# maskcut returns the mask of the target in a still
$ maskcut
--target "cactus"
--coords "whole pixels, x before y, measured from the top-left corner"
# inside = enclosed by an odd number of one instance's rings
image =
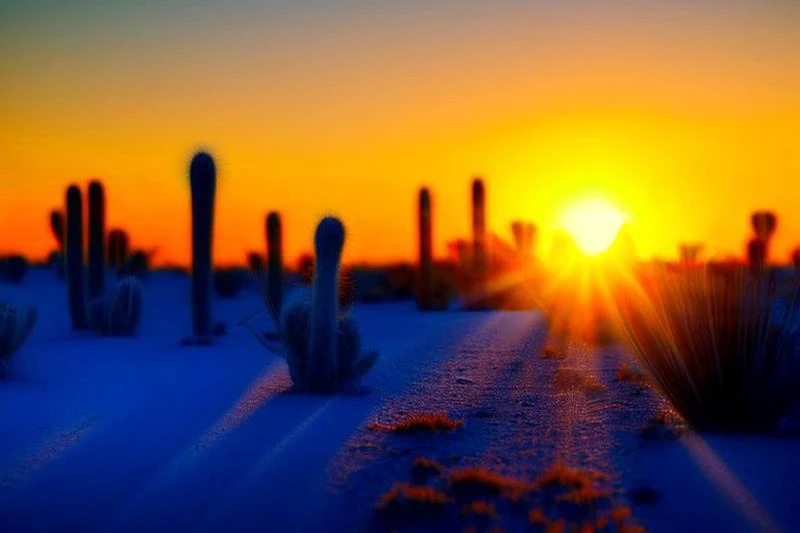
[[[73,330],[82,330],[88,328],[88,319],[86,309],[85,274],[84,262],[82,198],[80,189],[76,185],[72,185],[67,188],[66,201],[67,225],[65,250],[66,260],[66,269],[68,297],[72,326]]]
[[[307,297],[307,291],[295,291],[283,308],[279,317],[273,316],[285,348],[284,352],[296,390],[315,393],[330,393],[345,390],[355,385],[358,380],[371,369],[377,359],[377,352],[362,352],[359,332],[353,320],[341,313],[338,304],[338,281],[341,253],[344,242],[344,227],[338,219],[326,216],[318,225],[315,236],[316,261],[310,303]],[[261,335],[243,321],[254,336],[268,349],[273,350]]]
[[[36,308],[31,306],[23,309],[18,309],[4,302],[0,302],[0,376],[6,373],[6,363],[25,341],[35,325],[37,320],[37,315]]]
[[[63,251],[65,243],[65,227],[64,212],[57,210],[52,210],[50,213],[50,228],[58,244],[59,250]]]
[[[469,308],[476,309],[483,309],[488,307],[488,279],[487,272],[488,268],[486,224],[486,199],[484,183],[481,178],[474,178],[472,185],[472,217],[473,239],[473,257],[474,273],[476,285],[474,298],[470,298]]]
[[[766,241],[758,238],[753,238],[748,243],[748,260],[751,271],[755,274],[763,272],[765,266],[767,254],[767,246]]]
[[[308,378],[310,388],[328,393],[335,385],[337,376],[337,323],[339,271],[341,255],[345,237],[344,228],[338,218],[326,217],[319,224],[315,233],[315,245],[316,259],[312,297],[312,311],[310,323],[309,358]]]
[[[194,155],[190,165],[191,206],[192,220],[192,265],[191,288],[193,331],[194,336],[198,338],[208,338],[211,334],[211,320],[212,256],[214,205],[216,181],[216,171],[213,159],[208,153],[199,152]]]
[[[140,324],[143,306],[143,291],[142,286],[138,279],[131,275],[122,279],[111,294],[97,297],[92,303],[90,316],[92,329],[101,335],[118,336],[131,336],[135,334]]]
[[[104,248],[105,230],[105,198],[103,186],[99,181],[91,181],[88,187],[89,216],[88,247],[88,290],[89,298],[93,299],[102,294],[104,289],[105,269],[105,252]]]
[[[280,215],[276,212],[270,212],[266,219],[267,246],[268,254],[267,288],[269,296],[269,300],[274,308],[275,312],[279,314],[282,307],[283,279],[282,238]]]
[[[116,270],[118,276],[122,276],[125,272],[126,264],[129,254],[129,238],[126,232],[121,229],[113,229],[109,231],[108,242],[108,257],[107,261],[110,267]]]
[[[522,221],[516,220],[512,222],[511,228],[516,248],[518,253],[525,253],[526,245],[526,226]]]
[[[422,188],[419,193],[419,204],[418,208],[419,226],[419,278],[418,307],[421,310],[430,310],[432,307],[432,295],[433,289],[432,270],[432,212],[430,191],[426,188]]]

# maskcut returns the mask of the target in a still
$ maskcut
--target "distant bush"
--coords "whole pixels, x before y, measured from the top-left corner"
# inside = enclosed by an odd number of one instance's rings
[[[0,301],[0,375],[5,374],[8,360],[20,347],[25,342],[36,323],[37,319],[36,307],[20,308],[15,307]]]
[[[0,276],[12,283],[21,283],[28,271],[30,266],[29,262],[25,257],[18,255],[14,255],[3,258],[0,258]]]

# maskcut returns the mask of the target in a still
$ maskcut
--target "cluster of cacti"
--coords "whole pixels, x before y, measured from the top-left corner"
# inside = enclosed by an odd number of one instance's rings
[[[191,161],[189,173],[191,192],[192,242],[191,300],[193,336],[202,343],[206,343],[210,340],[212,332],[211,317],[212,261],[214,207],[216,184],[216,170],[213,158],[207,152],[197,152]]]
[[[762,272],[767,263],[769,252],[769,244],[776,227],[777,219],[774,213],[767,211],[754,212],[751,216],[751,225],[754,232],[754,237],[749,240],[747,249],[748,261],[753,272]]]
[[[101,182],[94,180],[88,186],[89,216],[88,285],[83,238],[84,233],[82,193],[77,185],[69,185],[66,195],[65,257],[68,299],[72,328],[76,330],[92,329],[102,335],[124,336],[134,334],[141,320],[143,299],[141,286],[135,279],[123,278],[110,294],[105,292],[106,255],[104,250],[105,234],[105,195]],[[109,254],[115,249],[109,246]]]
[[[362,353],[359,332],[353,319],[342,313],[339,304],[339,279],[341,254],[345,238],[344,227],[338,219],[326,216],[319,224],[315,233],[315,245],[316,257],[310,303],[304,291],[297,291],[301,296],[286,303],[276,321],[285,349],[284,353],[296,391],[316,393],[333,393],[347,390],[357,384],[358,380],[372,368],[377,358],[377,351]],[[264,339],[252,329],[249,330],[269,349]],[[265,299],[270,310],[274,310],[267,293]]]
[[[36,307],[30,307],[19,309],[4,302],[0,302],[0,375],[5,375],[7,368],[7,362],[10,358],[26,340],[36,323],[37,317]]]

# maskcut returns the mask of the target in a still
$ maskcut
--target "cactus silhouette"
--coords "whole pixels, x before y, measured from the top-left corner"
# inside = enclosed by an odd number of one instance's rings
[[[65,248],[68,297],[72,326],[73,330],[82,330],[88,328],[88,320],[86,306],[85,270],[84,263],[82,195],[80,189],[75,185],[70,185],[67,190],[66,197],[67,227]]]
[[[429,189],[423,187],[419,192],[418,220],[419,224],[419,281],[418,298],[417,302],[419,310],[430,310],[432,306],[433,281],[432,276],[432,214],[431,197]]]
[[[776,229],[777,219],[774,213],[767,211],[760,211],[758,212],[754,212],[751,216],[751,225],[757,237],[763,241],[768,242]]]
[[[211,332],[212,253],[215,190],[216,186],[216,171],[213,159],[208,153],[199,152],[194,155],[190,165],[191,206],[192,220],[192,265],[191,290],[193,334],[197,337],[208,338]]]
[[[89,216],[88,247],[88,290],[89,298],[93,299],[103,293],[105,274],[105,252],[104,248],[105,230],[105,196],[102,184],[98,181],[91,181],[88,187]]]
[[[526,226],[522,221],[516,220],[512,222],[511,228],[516,248],[519,253],[524,253],[526,246]]]
[[[468,307],[475,309],[482,309],[488,307],[488,278],[487,273],[488,267],[486,221],[486,197],[484,184],[482,178],[475,178],[472,183],[472,218],[473,240],[473,261],[476,286],[475,295]]]
[[[58,264],[58,271],[61,276],[63,276],[65,272],[65,265],[64,261],[65,249],[65,241],[66,225],[64,212],[59,210],[51,210],[49,219],[51,232],[56,240],[58,247],[58,256],[60,260]]]
[[[6,374],[6,363],[10,358],[20,347],[25,342],[36,323],[37,317],[36,307],[30,307],[20,309],[0,301],[0,375]]]
[[[135,334],[140,324],[143,307],[143,291],[142,286],[138,279],[132,276],[128,276],[119,281],[116,288],[110,294],[97,297],[92,303],[90,314],[91,325],[93,330],[102,335],[117,336],[130,336]]]
[[[247,256],[248,265],[251,271],[255,274],[257,279],[263,279],[263,274],[265,269],[263,257],[259,253],[255,252],[250,252]]]
[[[334,388],[337,380],[337,321],[339,273],[341,255],[345,238],[344,227],[338,219],[326,216],[319,224],[315,234],[315,246],[316,258],[314,280],[312,291],[312,311],[310,323],[309,362],[308,376],[311,389],[327,392]]]
[[[52,210],[50,213],[50,228],[58,244],[59,250],[63,251],[65,243],[65,227],[64,212],[57,210]]]
[[[125,272],[125,267],[129,254],[129,237],[125,231],[117,228],[109,231],[108,240],[108,265],[116,270],[119,277]]]
[[[267,246],[268,256],[267,287],[270,301],[274,308],[275,313],[279,314],[282,307],[283,287],[283,269],[282,232],[280,215],[276,212],[270,212],[266,219]]]
[[[765,266],[767,255],[767,242],[759,238],[753,238],[748,243],[748,259],[750,268],[753,273],[758,273],[762,272]]]
[[[345,390],[371,369],[379,355],[374,351],[362,353],[359,332],[353,320],[340,312],[338,301],[338,282],[341,254],[345,238],[344,227],[338,219],[326,216],[319,224],[315,234],[316,260],[314,270],[314,280],[309,303],[306,290],[298,290],[291,294],[276,322],[285,346],[285,355],[296,390],[317,393],[330,393]],[[262,344],[269,348],[262,337],[248,326],[250,330]]]

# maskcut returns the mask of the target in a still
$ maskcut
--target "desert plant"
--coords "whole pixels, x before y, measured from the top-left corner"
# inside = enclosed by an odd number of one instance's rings
[[[110,294],[97,297],[92,304],[90,312],[90,318],[92,329],[99,334],[111,336],[130,336],[135,334],[141,321],[143,306],[143,287],[137,278],[130,276],[121,280]]]
[[[123,277],[134,276],[140,279],[146,279],[150,273],[152,260],[155,253],[154,251],[135,250],[124,260],[122,268],[118,269],[118,276]]]
[[[24,256],[18,255],[11,255],[11,256],[0,258],[0,275],[8,281],[12,283],[17,284],[22,282],[30,267],[30,263]]]
[[[240,292],[247,284],[247,272],[241,269],[235,268],[221,268],[214,271],[212,277],[212,282],[215,293],[222,298],[234,298],[238,296]]]
[[[109,231],[108,240],[108,256],[107,261],[110,267],[116,270],[119,276],[123,272],[129,253],[129,238],[126,232],[118,227]]]
[[[65,248],[66,260],[66,270],[68,297],[72,326],[74,330],[88,329],[88,319],[86,305],[86,297],[83,235],[83,209],[81,192],[77,185],[72,185],[67,188],[66,199],[67,227]]]
[[[431,310],[433,305],[432,255],[432,219],[430,191],[426,188],[422,188],[419,193],[418,219],[419,227],[419,279],[417,303],[420,310]]]
[[[198,338],[208,338],[211,333],[211,320],[212,258],[214,208],[216,181],[216,171],[213,158],[207,153],[199,152],[194,155],[190,165],[191,206],[192,220],[192,263],[191,292],[193,327],[193,335]]]
[[[20,309],[4,302],[0,302],[0,375],[4,375],[7,370],[7,363],[10,358],[20,347],[25,342],[36,323],[37,317],[36,307],[30,307]]]
[[[656,271],[639,282],[628,284],[618,295],[617,307],[624,339],[657,385],[679,413],[695,428],[719,430],[768,430],[800,399],[800,332],[797,319],[798,289],[793,289],[791,294],[777,294],[770,273],[752,274],[742,267],[732,266],[724,269],[708,268],[680,272]]]
[[[267,286],[270,296],[270,300],[273,304],[279,313],[282,307],[283,291],[283,259],[281,219],[279,213],[273,211],[268,214],[266,218],[267,250],[268,254]]]
[[[301,296],[286,303],[280,313],[271,299],[268,288],[261,281],[261,290],[265,305],[274,322],[285,349],[277,352],[286,358],[296,391],[316,393],[332,393],[347,390],[356,384],[359,379],[371,369],[377,359],[377,351],[362,352],[360,336],[354,320],[341,311],[338,296],[340,260],[345,237],[343,224],[335,217],[326,217],[319,223],[315,235],[316,256],[313,285],[309,302],[305,291],[297,291]],[[263,346],[271,351],[276,351],[246,320],[241,321]]]
[[[88,242],[88,294],[90,299],[94,299],[103,293],[105,276],[105,252],[104,248],[105,232],[105,196],[102,184],[96,180],[90,182],[88,188],[89,217]]]

